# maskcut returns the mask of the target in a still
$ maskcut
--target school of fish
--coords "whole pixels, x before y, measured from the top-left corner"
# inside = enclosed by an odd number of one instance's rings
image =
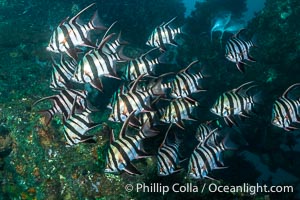
[[[97,111],[87,99],[90,90],[76,88],[76,85],[89,85],[101,94],[107,92],[107,86],[102,82],[104,77],[119,81],[119,87],[112,95],[111,100],[107,106],[111,111],[107,119],[115,123],[123,123],[117,138],[110,127],[109,146],[107,151],[105,173],[120,173],[125,172],[132,175],[138,175],[143,174],[132,164],[133,160],[149,157],[156,157],[158,176],[166,176],[185,171],[188,177],[193,179],[214,178],[209,175],[213,170],[226,168],[222,158],[223,151],[236,150],[237,146],[230,141],[230,135],[221,131],[225,127],[219,124],[222,120],[227,128],[239,125],[237,119],[251,118],[257,115],[256,107],[261,104],[259,92],[259,87],[254,81],[243,83],[219,95],[210,109],[211,113],[215,114],[215,119],[208,119],[204,122],[199,122],[195,113],[201,104],[198,100],[193,98],[192,94],[199,93],[204,96],[206,89],[201,87],[200,81],[206,79],[206,75],[202,73],[199,60],[194,60],[177,72],[171,71],[166,74],[156,74],[156,70],[164,61],[163,57],[169,48],[175,48],[179,45],[176,41],[176,37],[181,34],[185,34],[182,28],[175,28],[171,26],[176,17],[155,27],[145,43],[150,48],[136,58],[130,58],[123,54],[123,49],[129,44],[121,39],[121,34],[109,33],[116,22],[107,27],[100,23],[97,10],[86,25],[79,20],[80,15],[97,6],[93,3],[71,18],[67,17],[54,30],[50,39],[47,49],[51,53],[53,70],[52,70],[50,86],[57,94],[37,100],[34,106],[46,100],[51,100],[52,108],[38,111],[45,118],[45,124],[49,125],[54,116],[62,116],[63,132],[68,147],[85,142],[96,143],[94,135],[87,134],[90,130],[103,125],[92,121],[90,115]],[[290,92],[300,86],[300,83],[295,83],[286,90],[273,104],[271,124],[287,131],[291,131],[299,128],[300,120],[299,114],[300,102],[299,98],[293,98]],[[239,29],[227,42],[225,46],[225,58],[234,63],[243,74],[247,65],[247,61],[254,62],[256,61],[250,54],[251,48],[257,46],[252,40],[247,41],[241,38],[241,32],[246,29]],[[181,135],[177,133],[176,129],[189,132],[190,123],[197,123],[198,127],[194,134],[197,144],[189,157],[181,156],[181,147],[185,145]],[[161,138],[161,142],[158,146],[155,154],[146,152],[144,148],[144,139]],[[93,43],[90,35],[94,30],[101,31],[102,39]],[[119,63],[123,63],[122,75],[117,67]],[[216,24],[211,31],[219,30]],[[185,168],[183,162],[188,162]]]

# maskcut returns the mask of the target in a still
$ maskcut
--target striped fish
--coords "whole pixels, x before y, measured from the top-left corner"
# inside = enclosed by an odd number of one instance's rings
[[[253,96],[248,94],[249,90],[254,87],[256,87],[256,85],[250,85],[254,82],[248,82],[244,84],[243,84],[237,88],[230,91],[226,92],[219,96],[219,97],[216,101],[213,106],[210,110],[213,113],[219,116],[224,117],[224,119],[227,125],[231,126],[233,125],[237,125],[233,117],[237,115],[237,116],[244,117],[250,117],[249,114],[250,114],[254,111],[254,107],[258,100],[256,95]]]
[[[114,106],[116,102],[117,102],[120,95],[123,95],[129,92],[131,87],[130,88],[130,84],[122,84],[113,94],[113,95],[110,100],[109,105],[108,103],[107,108],[112,109],[113,109]],[[155,87],[154,83],[153,85],[151,85],[152,87],[145,86],[143,85],[139,85],[139,83],[136,87],[136,91],[141,92],[147,93],[150,96],[154,96],[155,91],[154,88],[152,92],[152,89],[150,89]],[[134,83],[133,81],[132,83]],[[158,85],[157,83],[156,85]]]
[[[137,87],[138,83],[143,77],[145,75],[140,75],[134,82],[130,89],[127,93],[121,94],[118,97],[115,102],[112,103],[112,110],[111,114],[109,118],[110,121],[119,122],[124,122],[132,111],[136,110],[135,114],[137,115],[140,113],[153,111],[150,100],[151,100],[151,95],[149,92],[145,92],[137,91]],[[141,126],[136,118],[137,117],[133,117],[131,123],[131,125],[137,126]]]
[[[70,80],[74,73],[77,63],[73,60],[66,60],[64,56],[61,56],[60,63],[56,63],[56,62],[53,58],[52,60],[52,64],[53,68],[51,78],[50,88],[55,90],[59,89],[65,89],[69,88],[66,86],[68,85]]]
[[[39,113],[43,115],[45,118],[45,124],[48,125],[49,123],[56,114],[62,114],[63,116],[63,120],[65,120],[69,119],[74,112],[77,113],[81,112],[87,108],[88,101],[86,100],[87,96],[87,92],[85,91],[79,91],[71,89],[67,89],[65,90],[61,90],[59,94],[43,98],[35,102],[33,105],[34,106],[39,103],[45,100],[51,100],[51,101],[53,105],[51,109],[39,111]]]
[[[124,45],[128,44],[127,42],[123,41],[122,42],[121,35],[121,31],[118,36],[114,41],[105,43],[102,49],[102,52],[106,54],[117,54],[118,61],[128,60],[130,58],[128,58],[122,54],[124,53],[122,53]]]
[[[148,75],[150,74],[151,76],[154,72],[154,67],[159,64],[159,60],[158,58],[152,59],[149,60],[147,57],[148,54],[154,50],[158,49],[156,48],[154,48],[145,53],[139,57],[130,61],[127,66],[125,72],[125,79],[129,81],[132,81],[136,79],[142,74]]]
[[[126,57],[123,53],[123,49],[124,45],[129,44],[126,42],[121,40],[121,31],[118,36],[115,40],[111,42],[107,41],[108,42],[103,43],[103,41],[107,36],[107,35],[111,29],[117,22],[116,20],[115,22],[111,24],[111,25],[107,30],[103,36],[102,40],[100,44],[97,44],[98,49],[102,51],[103,53],[108,54],[113,54],[113,58],[114,56],[118,62],[122,62],[130,60],[130,58]],[[109,39],[115,33],[108,35]],[[101,44],[102,42],[103,44]],[[100,46],[102,45],[102,47]]]
[[[138,121],[140,124],[144,124],[149,122],[151,125],[157,121],[157,119],[156,112],[143,112],[141,113],[140,113],[136,116]]]
[[[165,137],[165,138],[160,146],[158,150],[157,160],[158,166],[158,175],[161,176],[167,176],[181,171],[183,169],[179,167],[179,161],[180,163],[179,156],[179,148],[180,142],[176,136],[175,134],[175,142],[173,143],[168,142],[168,140],[167,136],[170,129],[172,125],[170,125]]]
[[[118,140],[115,141],[113,131],[111,134],[111,142],[109,146],[108,151],[106,158],[106,167],[104,171],[106,173],[119,173],[125,171],[132,175],[139,175],[141,174],[131,162],[133,160],[141,158],[150,156],[145,153],[142,148],[141,144],[143,139],[150,137],[155,135],[148,134],[147,136],[147,131],[140,131],[136,134],[132,136],[126,134],[126,132],[129,122],[134,115],[135,111],[132,111],[129,116],[124,123],[120,132]]]
[[[93,143],[97,142],[93,139],[93,136],[88,135],[90,136],[85,135],[88,131],[100,125],[102,124],[100,124],[94,123],[90,118],[91,110],[87,109],[81,113],[75,114],[74,114],[67,120],[64,123],[63,129],[65,138],[67,142],[67,146],[71,146],[76,145],[76,144],[85,142],[89,143]]]
[[[283,94],[283,95],[276,100],[273,105],[271,123],[276,126],[288,131],[299,129],[300,119],[299,111],[300,107],[300,103],[299,99],[291,99],[288,95],[290,91],[296,87],[300,87],[300,83],[298,83],[291,85]]]
[[[118,100],[119,96],[123,94],[125,94],[131,89],[126,85],[124,84],[120,86],[113,94],[113,95],[110,100],[109,105],[108,103],[107,108],[112,109],[113,109],[113,108],[115,104]]]
[[[82,46],[95,47],[90,41],[88,36],[90,31],[97,29],[102,30],[107,29],[99,23],[99,20],[96,12],[92,18],[91,21],[86,24],[81,25],[78,21],[79,16],[85,11],[96,4],[94,3],[88,6],[82,10],[76,15],[69,20],[68,18],[64,19],[54,31],[50,39],[49,45],[46,49],[49,51],[57,53],[61,53],[65,52],[71,57],[75,59],[77,58],[76,47]]]
[[[129,91],[128,93],[120,95],[115,103],[114,102],[113,108],[111,114],[109,118],[110,121],[118,122],[122,122],[126,120],[129,115],[129,113],[133,111],[134,110],[136,110],[136,114],[138,114],[144,112],[149,112],[154,110],[150,107],[150,97],[148,94],[136,91]]]
[[[162,117],[161,115],[160,121],[164,122],[165,123],[170,123],[175,124],[179,127],[183,129],[184,129],[184,125],[182,120],[191,120],[195,121],[196,119],[193,118],[191,114],[194,108],[198,106],[198,103],[195,101],[191,101],[186,98],[182,98],[180,99],[176,99],[170,102],[170,103],[164,110],[163,108],[163,113],[161,113]]]
[[[227,42],[225,48],[225,57],[230,61],[236,63],[236,65],[239,70],[239,71],[244,72],[245,70],[243,66],[247,64],[243,61],[245,60],[252,61],[250,62],[255,62],[256,60],[250,56],[252,55],[249,54],[251,46],[252,47],[255,46],[251,40],[247,41],[245,41],[239,37],[240,34],[242,30],[246,30],[245,29],[241,29],[238,33],[234,34]]]
[[[196,138],[201,144],[204,143],[204,142],[207,137],[213,130],[210,124],[212,122],[207,122],[205,123],[201,123],[197,128],[195,136]],[[218,133],[217,130],[218,130],[217,128],[209,138],[208,140],[208,144],[212,146],[215,146],[219,144],[217,137],[218,137]]]
[[[178,45],[174,39],[178,34],[182,33],[182,32],[181,28],[177,28],[175,29],[170,27],[169,24],[175,20],[177,18],[175,17],[166,23],[162,23],[160,26],[156,27],[149,37],[146,43],[146,45],[153,47],[158,47],[163,50],[165,51],[166,49],[165,44],[170,44],[176,46]]]
[[[189,73],[188,70],[189,68],[200,61],[196,60],[189,64],[186,68],[182,70],[178,73],[177,74],[174,79],[171,83],[171,97],[176,98],[181,98],[190,96],[193,93],[203,91],[199,86],[199,80],[204,78],[204,77],[201,72],[200,72],[193,74]]]
[[[80,61],[76,70],[75,71],[74,75],[71,80],[75,82],[82,83],[90,83],[92,87],[96,88],[97,89],[102,92],[103,88],[102,82],[99,77],[105,76],[107,77],[119,79],[116,73],[115,67],[115,63],[117,59],[116,54],[107,54],[102,52],[102,48],[105,43],[112,37],[112,34],[103,39],[103,40],[97,49],[94,49],[85,54],[81,61]]]
[[[190,178],[197,179],[202,179],[207,178],[214,179],[208,176],[208,175],[212,170],[217,169],[222,169],[223,163],[221,159],[221,153],[227,149],[224,144],[224,141],[219,144],[220,145],[214,146],[210,146],[207,142],[216,129],[210,132],[210,133],[204,141],[203,143],[199,143],[199,144],[195,149],[192,154],[189,161],[188,170],[188,175]]]

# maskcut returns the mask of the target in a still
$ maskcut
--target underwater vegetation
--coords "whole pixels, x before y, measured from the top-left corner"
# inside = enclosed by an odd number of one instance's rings
[[[1,86],[0,91],[0,172],[1,182],[0,199],[200,199],[297,199],[296,193],[277,194],[219,193],[169,193],[162,197],[161,193],[126,192],[123,187],[128,183],[137,183],[171,185],[177,182],[181,185],[192,184],[200,187],[205,183],[214,183],[228,185],[238,185],[246,182],[252,184],[293,185],[295,190],[299,191],[299,130],[287,131],[271,124],[271,120],[283,118],[289,120],[287,116],[272,117],[273,103],[284,97],[298,107],[299,87],[286,90],[295,83],[299,83],[300,43],[299,24],[300,6],[297,0],[284,1],[276,0],[267,0],[264,10],[245,26],[240,38],[246,41],[254,41],[257,47],[247,49],[247,53],[255,58],[256,62],[246,62],[244,74],[237,69],[237,63],[228,61],[225,56],[225,46],[233,34],[225,31],[221,45],[218,37],[211,38],[212,19],[221,12],[228,11],[238,20],[246,9],[246,1],[236,0],[214,0],[196,4],[196,8],[190,17],[184,19],[184,7],[180,0],[132,1],[35,1],[1,1],[1,15],[0,32],[0,82]],[[57,86],[53,80],[62,80],[53,74],[52,59],[66,67],[75,66],[72,56],[79,52],[63,51],[64,58],[45,50],[50,38],[60,22],[68,16],[69,20],[87,6],[94,2],[97,4],[82,14],[80,24],[87,24],[97,9],[100,20],[96,24],[108,28],[116,21],[112,28],[102,40],[105,29],[91,31],[90,40],[100,49],[107,44],[118,40],[118,35],[121,31],[122,51],[113,59],[119,59],[115,74],[101,74],[101,82],[94,83],[85,78],[86,85],[72,82],[70,91],[60,93],[51,89],[58,87],[70,87],[69,83],[60,82]],[[160,111],[160,118],[173,126],[161,125],[143,126],[142,131],[149,131],[144,135],[152,137],[142,138],[144,153],[139,160],[129,159],[138,171],[131,167],[124,170],[140,176],[130,176],[126,172],[119,174],[104,173],[107,168],[108,150],[118,146],[120,140],[129,142],[137,132],[143,137],[135,112],[151,111],[150,106]],[[222,156],[203,164],[205,168],[229,167],[222,169],[201,171],[200,180],[192,180],[186,176],[196,171],[189,163],[190,156],[213,146],[222,148]],[[159,45],[153,50],[146,43],[152,32],[159,34],[160,29],[154,29],[164,22],[174,29],[178,28],[184,32],[172,38],[174,44]],[[79,95],[72,96],[69,110],[60,110],[64,117],[51,113],[51,120],[46,117],[53,107],[49,102],[43,101],[33,107],[34,103],[40,99],[49,97],[50,101],[59,102],[71,93],[74,88],[87,91],[87,97]],[[209,112],[216,102],[224,102],[225,97],[241,96],[241,102],[254,101],[233,116],[229,113],[235,109],[229,107],[219,115]],[[152,76],[148,77],[140,76],[137,72],[127,79],[139,79],[133,85],[119,87],[127,68],[128,58],[132,58],[132,67],[140,60],[144,61],[143,69]],[[121,116],[118,112],[121,95],[125,103],[130,95],[136,97],[145,97],[145,101],[139,101],[134,110],[124,109]],[[162,154],[166,148],[173,148],[182,155],[172,154],[176,158],[168,168],[162,162],[170,154]],[[191,113],[180,110],[180,115],[172,113],[175,107],[183,103],[194,109]],[[182,77],[197,78],[201,82],[190,82],[185,89],[186,83],[176,81]],[[223,136],[228,134],[235,145],[227,151]],[[78,60],[88,56],[87,52],[94,48],[80,47],[84,53],[78,54]],[[173,101],[155,100],[162,92],[168,91],[167,97]],[[87,125],[73,130],[79,116]],[[175,73],[156,79],[152,79],[154,75],[167,73],[171,71]],[[150,62],[156,62],[153,71],[147,67]],[[123,124],[129,131],[120,135]],[[112,117],[112,110],[120,116],[117,120]],[[214,131],[216,127],[223,130],[220,135]],[[90,57],[104,54],[94,51]],[[82,68],[91,63],[90,60],[81,64]],[[159,164],[156,158],[158,153],[162,159]],[[70,40],[62,40],[63,44],[70,44]],[[255,101],[257,97],[262,97],[262,102]],[[85,135],[85,130],[91,128],[91,132]],[[171,173],[169,176],[158,176],[159,171],[161,175]],[[93,136],[86,138],[75,135]],[[118,166],[119,171],[123,171],[122,166]],[[147,104],[149,99],[155,103]],[[69,73],[68,79],[75,74]],[[161,132],[157,137],[157,129]],[[292,113],[290,108],[285,110]],[[86,107],[91,108],[83,112]]]

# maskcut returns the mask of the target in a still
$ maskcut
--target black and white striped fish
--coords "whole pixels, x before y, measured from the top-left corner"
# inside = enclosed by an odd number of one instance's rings
[[[115,103],[117,102],[120,95],[125,94],[130,90],[130,87],[128,85],[124,84],[122,84],[113,94],[108,105],[107,104],[107,108],[112,109],[113,109]]]
[[[136,115],[142,112],[146,112],[153,111],[150,104],[150,99],[151,97],[149,93],[145,92],[141,92],[136,90],[137,85],[139,81],[143,76],[142,74],[138,79],[136,79],[134,83],[128,92],[124,94],[120,94],[117,99],[115,103],[114,101],[113,106],[111,114],[109,118],[110,121],[118,122],[122,122],[126,120],[129,115],[132,111],[136,111],[135,113]]]
[[[252,88],[257,86],[252,84],[254,82],[248,82],[244,84],[243,84],[237,88],[226,92],[219,96],[213,106],[210,110],[213,113],[219,116],[223,117],[228,126],[237,125],[233,117],[236,116],[245,117],[249,117],[249,114],[253,113],[255,105],[259,102],[259,96],[257,95],[251,95],[247,92]]]
[[[300,87],[300,83],[298,83],[291,85],[283,94],[283,95],[276,100],[273,105],[271,123],[276,126],[288,131],[294,130],[300,128],[300,109],[300,100],[298,99],[293,99],[289,97],[288,96],[289,92],[296,87]]]
[[[245,71],[244,66],[246,63],[245,64],[244,60],[252,61],[250,62],[255,62],[256,60],[249,54],[250,50],[251,47],[255,46],[251,40],[247,41],[244,40],[239,37],[240,34],[242,30],[246,30],[245,29],[241,29],[238,33],[234,34],[227,42],[225,48],[225,57],[230,61],[236,63],[236,65],[239,70],[239,71],[243,72]]]
[[[73,112],[78,113],[82,112],[83,111],[87,108],[88,104],[86,99],[87,95],[87,91],[79,91],[71,89],[67,89],[65,90],[61,90],[59,94],[43,98],[35,102],[33,105],[34,106],[39,103],[45,100],[51,100],[51,101],[53,105],[51,109],[39,111],[39,113],[43,115],[45,118],[45,124],[48,125],[52,118],[57,114],[61,114],[63,115],[63,119],[66,120],[70,118],[73,113]]]
[[[126,133],[127,128],[131,119],[134,115],[134,111],[132,111],[124,123],[121,130],[119,134],[119,138],[115,141],[113,131],[111,134],[111,142],[109,146],[108,151],[106,158],[106,167],[104,171],[106,173],[119,173],[125,171],[132,175],[139,175],[141,174],[131,162],[133,160],[141,158],[150,156],[145,153],[142,148],[142,140],[148,137],[154,136],[154,134],[151,134],[147,131],[140,131],[136,134],[132,136]]]
[[[166,176],[179,172],[183,169],[179,167],[180,160],[179,157],[180,157],[179,150],[179,146],[181,142],[175,135],[175,142],[171,143],[168,139],[168,133],[172,125],[171,124],[162,143],[160,146],[158,150],[157,160],[158,166],[158,175],[161,176]]]
[[[157,120],[156,112],[141,112],[143,113],[139,113],[136,117],[139,123],[142,124],[149,123],[151,127],[156,121],[157,123],[158,118]]]
[[[130,60],[130,58],[129,58],[123,54],[123,49],[124,45],[129,44],[126,42],[121,40],[121,31],[118,36],[118,37],[111,42],[109,41],[103,43],[103,42],[107,37],[109,38],[113,36],[115,34],[113,33],[109,35],[108,34],[109,32],[112,28],[117,22],[116,20],[114,23],[113,22],[109,28],[108,28],[103,36],[102,40],[100,44],[97,44],[97,48],[106,54],[113,54],[113,58],[114,56],[118,62],[122,62]],[[102,44],[102,48],[101,46]]]
[[[102,48],[105,43],[109,40],[112,35],[112,34],[103,39],[103,40],[97,49],[94,49],[85,54],[81,61],[80,61],[72,79],[74,82],[83,83],[90,83],[91,85],[92,86],[100,91],[104,90],[103,89],[102,80],[101,82],[100,77],[104,76],[119,79],[116,73],[115,66],[117,58],[118,59],[115,54],[107,54],[102,52]]]
[[[181,98],[190,96],[193,93],[204,91],[199,86],[199,80],[204,78],[204,77],[201,72],[200,72],[193,74],[188,72],[188,69],[191,69],[189,68],[200,61],[196,60],[189,64],[186,68],[182,70],[178,73],[177,74],[174,79],[171,83],[171,97],[176,98]]]
[[[77,63],[73,60],[68,60],[63,56],[61,56],[60,63],[56,63],[56,62],[53,58],[52,65],[53,67],[51,79],[50,88],[55,90],[59,89],[67,89],[68,87],[69,82],[74,73]]]
[[[89,23],[85,24],[80,24],[78,21],[79,16],[85,11],[96,4],[94,3],[88,6],[82,10],[76,15],[69,20],[68,18],[64,19],[54,31],[50,39],[49,46],[48,44],[47,50],[53,52],[57,53],[61,53],[65,52],[71,57],[75,59],[77,58],[76,47],[81,46],[85,46],[94,47],[94,45],[90,42],[89,37],[89,31],[96,29],[102,30],[107,29],[100,24],[100,23],[96,12]]]
[[[213,179],[208,175],[212,170],[216,169],[220,169],[225,168],[221,166],[223,166],[223,162],[221,158],[221,153],[227,149],[225,145],[223,140],[219,145],[213,146],[209,145],[207,142],[208,140],[216,129],[210,132],[210,133],[204,141],[203,143],[199,143],[199,144],[195,149],[192,154],[189,161],[188,170],[188,175],[190,178],[197,179],[201,179],[208,178]]]
[[[161,116],[160,121],[166,123],[170,123],[175,124],[179,127],[183,129],[184,129],[184,125],[182,120],[191,120],[195,121],[194,117],[192,117],[192,111],[198,106],[198,102],[194,101],[190,101],[189,99],[185,98],[181,98],[179,99],[175,99],[172,101],[170,103],[164,110],[163,108],[163,113],[161,113]]]
[[[130,61],[127,66],[125,72],[125,79],[131,81],[135,80],[136,79],[142,74],[148,75],[150,74],[151,76],[154,72],[154,67],[159,64],[159,60],[158,58],[152,59],[149,60],[147,57],[148,54],[154,50],[158,49],[156,48],[154,48],[145,53],[139,57]]]
[[[213,130],[212,126],[209,124],[212,122],[207,122],[205,123],[201,123],[197,128],[195,136],[197,140],[201,143],[205,143],[204,142],[207,137]],[[217,137],[218,137],[218,133],[217,130],[219,129],[216,129],[210,137],[209,136],[208,143],[209,145],[214,146],[219,144]]]
[[[110,109],[112,109],[117,101],[120,95],[124,95],[129,92],[134,83],[137,82],[136,88],[133,90],[137,92],[143,93],[146,95],[144,96],[156,98],[157,97],[164,96],[165,94],[164,88],[162,88],[161,80],[159,76],[158,78],[157,78],[149,83],[143,80],[136,80],[132,82],[129,84],[123,84],[114,92],[112,97],[108,105],[106,106]],[[142,77],[144,77],[144,73],[143,75],[139,75]],[[140,85],[140,82],[144,82],[142,83]]]
[[[176,46],[178,45],[176,41],[174,40],[177,35],[183,32],[181,28],[177,28],[175,29],[170,27],[169,24],[175,20],[177,18],[175,17],[166,23],[162,23],[160,26],[156,27],[149,37],[146,43],[148,45],[152,47],[158,47],[163,50],[166,50],[165,44],[170,44]]]
[[[76,114],[75,112],[68,120],[67,120],[63,123],[64,125],[63,127],[64,135],[67,141],[67,146],[71,146],[75,145],[79,143],[95,143],[96,141],[94,140],[92,135],[86,135],[87,132],[92,129],[100,125],[102,124],[100,124],[94,123],[90,118],[91,110],[87,109],[81,113]]]
[[[117,38],[111,42],[107,41],[109,42],[105,43],[102,49],[102,52],[106,54],[116,54],[119,61],[127,60],[130,59],[123,55],[123,49],[124,45],[129,44],[121,39],[121,32],[120,32]]]

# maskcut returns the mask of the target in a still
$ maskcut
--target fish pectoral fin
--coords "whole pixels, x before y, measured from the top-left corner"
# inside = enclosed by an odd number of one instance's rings
[[[178,43],[174,40],[173,40],[169,43],[172,45],[177,47],[178,45]]]
[[[129,163],[128,164],[125,168],[124,171],[125,171],[130,174],[133,175],[141,175],[142,173],[137,170],[137,169],[133,164]]]
[[[78,58],[77,51],[74,49],[68,49],[66,52],[68,56],[69,56],[75,60],[79,59]]]
[[[234,126],[232,125],[238,126],[238,125],[234,119],[229,117],[230,116],[224,118],[226,124],[230,127]]]
[[[245,72],[245,64],[241,62],[237,62],[236,65],[239,71],[243,73]]]
[[[129,124],[135,127],[139,127],[142,126],[142,125],[136,117],[135,116],[131,118],[129,122]]]
[[[182,121],[178,121],[177,123],[176,121],[176,125],[183,130],[185,130],[184,125]]]
[[[173,172],[173,174],[179,173],[179,172],[183,171],[183,168],[176,168]]]
[[[249,118],[251,117],[249,114],[242,112],[239,114],[240,117]]]
[[[101,92],[103,92],[103,86],[101,81],[100,78],[97,78],[95,79],[90,82],[91,86],[100,91]]]
[[[194,121],[198,121],[198,119],[192,116],[189,116],[186,120]]]
[[[216,179],[206,175],[205,178],[207,178],[214,181],[219,181]]]
[[[252,62],[256,62],[256,61],[253,57],[248,54],[248,60]]]
[[[143,150],[141,150],[138,152],[138,157],[137,155],[136,159],[146,158],[154,156],[147,153]]]

